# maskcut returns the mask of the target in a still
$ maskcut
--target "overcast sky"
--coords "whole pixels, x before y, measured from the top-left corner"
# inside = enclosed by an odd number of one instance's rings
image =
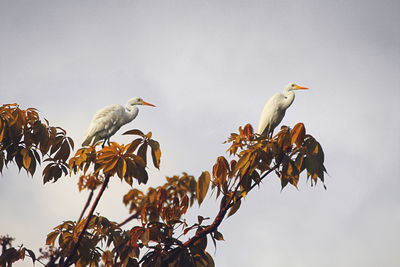
[[[119,142],[128,142],[130,138],[119,135],[125,130],[135,128],[153,132],[153,137],[161,143],[162,156],[160,172],[150,168],[149,185],[156,186],[162,184],[164,178],[185,171],[198,177],[202,170],[210,170],[217,156],[224,155],[227,148],[222,142],[241,125],[250,123],[256,128],[263,105],[275,92],[280,92],[287,83],[294,82],[311,90],[298,92],[282,123],[291,126],[300,121],[305,123],[306,128],[323,146],[329,175],[326,179],[327,191],[320,184],[311,188],[304,175],[297,190],[289,186],[280,192],[280,181],[273,175],[265,180],[260,188],[247,196],[238,213],[226,220],[219,229],[226,241],[218,243],[217,252],[210,244],[208,250],[214,257],[217,266],[400,266],[400,201],[399,148],[400,125],[398,100],[400,95],[400,1],[187,1],[34,1],[2,0],[0,6],[0,104],[17,102],[22,108],[35,107],[52,125],[63,127],[79,145],[95,111],[109,104],[124,104],[130,98],[138,96],[158,107],[141,107],[138,117],[112,138]],[[11,165],[0,178],[0,234],[9,234],[16,238],[15,245],[22,244],[37,251],[45,243],[45,235],[64,220],[76,220],[87,197],[87,193],[78,193],[76,177],[65,177],[55,184],[42,185],[40,173],[31,178]],[[122,196],[130,187],[114,178],[96,210],[113,221],[121,221],[129,215],[122,205]],[[195,207],[193,213],[213,218],[217,212],[214,198],[209,198],[200,211]]]

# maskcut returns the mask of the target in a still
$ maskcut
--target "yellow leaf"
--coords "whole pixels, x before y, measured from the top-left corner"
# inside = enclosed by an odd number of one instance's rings
[[[154,168],[155,166],[158,170],[160,168],[160,164],[161,152],[160,147],[158,142],[153,140],[149,140],[149,144],[151,147],[151,151],[153,162]]]
[[[59,234],[59,232],[55,231],[50,233],[47,236],[46,241],[46,245],[53,246],[54,246],[55,241]]]
[[[21,153],[23,162],[23,165],[26,170],[30,170],[29,169],[31,162],[31,158],[29,154],[29,150],[25,148],[23,148],[20,153]]]
[[[197,198],[199,206],[200,206],[204,199],[207,193],[209,187],[210,181],[210,175],[208,171],[205,171],[204,173],[203,171],[199,178],[197,184],[196,193],[197,191]]]

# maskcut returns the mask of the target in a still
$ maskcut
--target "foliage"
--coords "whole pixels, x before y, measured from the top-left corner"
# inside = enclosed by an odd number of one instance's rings
[[[23,167],[31,176],[35,173],[37,165],[43,162],[48,162],[43,171],[43,182],[46,183],[50,181],[56,182],[62,175],[68,175],[68,167],[67,160],[74,145],[73,140],[66,136],[66,131],[59,127],[50,127],[48,120],[41,121],[38,114],[37,110],[33,108],[29,108],[25,110],[21,110],[17,104],[10,104],[0,107],[0,173],[9,163],[13,161],[21,171]]]
[[[20,168],[24,168],[31,176],[35,173],[37,164],[48,162],[42,174],[45,183],[49,181],[56,182],[63,174],[77,176],[79,190],[89,190],[89,197],[77,221],[69,220],[58,225],[46,237],[47,250],[43,250],[37,260],[46,261],[48,266],[101,266],[215,266],[212,257],[207,251],[209,239],[216,246],[217,241],[224,241],[223,235],[217,230],[224,218],[234,215],[240,209],[242,199],[259,184],[267,175],[274,172],[280,180],[282,189],[290,184],[297,188],[301,172],[305,172],[312,186],[319,180],[324,184],[324,154],[321,146],[311,135],[307,134],[302,123],[296,124],[292,129],[285,126],[271,139],[255,135],[250,124],[239,128],[238,133],[232,133],[227,141],[230,160],[223,156],[217,158],[211,172],[203,171],[197,179],[186,173],[179,176],[166,177],[165,184],[154,188],[150,187],[144,192],[132,187],[135,182],[146,184],[149,178],[147,171],[148,167],[147,154],[150,154],[152,166],[160,168],[161,151],[159,143],[153,139],[151,131],[146,134],[136,129],[124,133],[135,137],[128,145],[121,145],[114,142],[102,148],[98,144],[78,149],[74,156],[68,157],[73,147],[73,141],[62,128],[50,127],[48,122],[42,123],[35,109],[22,110],[15,104],[2,106],[0,110],[0,171],[12,161]],[[127,219],[119,223],[94,213],[109,180],[117,177],[128,184],[131,188],[123,197],[123,202],[128,208],[130,215]],[[194,203],[202,204],[206,196],[212,192],[220,203],[220,208],[213,219],[198,215],[196,223],[189,223],[184,216]],[[28,254],[35,263],[36,257],[32,251],[22,247],[16,248],[12,247],[10,237],[2,237],[3,250],[0,259],[2,266],[24,258]],[[92,201],[93,193],[98,190],[96,198]],[[86,210],[90,205],[90,209],[86,215]]]

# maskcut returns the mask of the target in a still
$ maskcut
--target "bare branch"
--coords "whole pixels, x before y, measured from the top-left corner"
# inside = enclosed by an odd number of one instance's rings
[[[70,254],[67,258],[65,262],[62,266],[67,267],[65,266],[69,266],[72,264],[71,260],[76,254],[80,243],[85,233],[90,221],[97,206],[102,195],[106,188],[110,178],[110,176],[106,176],[102,186],[93,204],[86,220],[86,222],[83,228],[78,237],[78,239],[71,253]]]
[[[77,219],[77,223],[79,223],[83,217],[84,214],[90,203],[93,196],[93,188],[90,193],[86,203],[84,207],[78,220]]]

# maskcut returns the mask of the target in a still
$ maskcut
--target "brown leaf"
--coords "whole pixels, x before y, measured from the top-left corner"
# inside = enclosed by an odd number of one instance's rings
[[[142,141],[142,139],[140,138],[138,138],[136,139],[129,144],[126,148],[126,153],[133,153]]]
[[[291,144],[293,144],[295,143],[297,147],[300,147],[302,145],[305,135],[305,128],[303,123],[297,123],[294,127],[291,133]]]
[[[235,173],[240,170],[242,171],[239,173],[244,173],[248,166],[250,157],[251,156],[251,152],[248,152],[243,155],[241,155],[237,163],[236,162],[234,173]],[[242,169],[244,170],[241,170]]]
[[[30,154],[28,149],[24,148],[23,147],[20,152],[22,156],[23,165],[26,170],[30,170],[29,169],[31,162],[32,159],[29,154]],[[35,160],[34,158],[33,160]]]
[[[123,133],[123,135],[138,135],[143,137],[145,136],[143,132],[137,129],[132,129],[134,130],[130,130]]]
[[[147,171],[143,168],[139,166],[138,165],[137,172],[137,177],[136,177],[138,180],[139,184],[144,183],[142,184],[146,184],[148,180],[148,176]]]
[[[154,168],[155,166],[158,170],[160,168],[160,164],[161,152],[160,147],[158,142],[154,140],[149,140],[149,144],[151,147],[151,152]]]
[[[68,158],[70,154],[70,148],[68,143],[65,139],[65,141],[63,141],[61,145],[59,150],[54,157],[56,159],[57,159],[61,160],[65,162]]]
[[[142,158],[146,166],[147,164],[147,146],[148,146],[147,142],[144,142],[139,148],[137,154],[138,156]]]
[[[219,241],[224,241],[223,235],[218,231],[216,229],[213,233],[214,238]]]
[[[208,171],[205,171],[204,173],[203,171],[198,180],[196,190],[198,203],[199,205],[200,206],[204,199],[207,193],[209,187],[210,181],[210,175]]]
[[[46,241],[46,245],[52,246],[53,248],[56,238],[58,237],[59,233],[60,232],[55,231],[54,232],[50,232],[47,236]]]
[[[237,212],[237,211],[240,207],[241,203],[241,199],[240,199],[236,201],[230,209],[228,214],[227,217],[227,218],[231,216]]]

